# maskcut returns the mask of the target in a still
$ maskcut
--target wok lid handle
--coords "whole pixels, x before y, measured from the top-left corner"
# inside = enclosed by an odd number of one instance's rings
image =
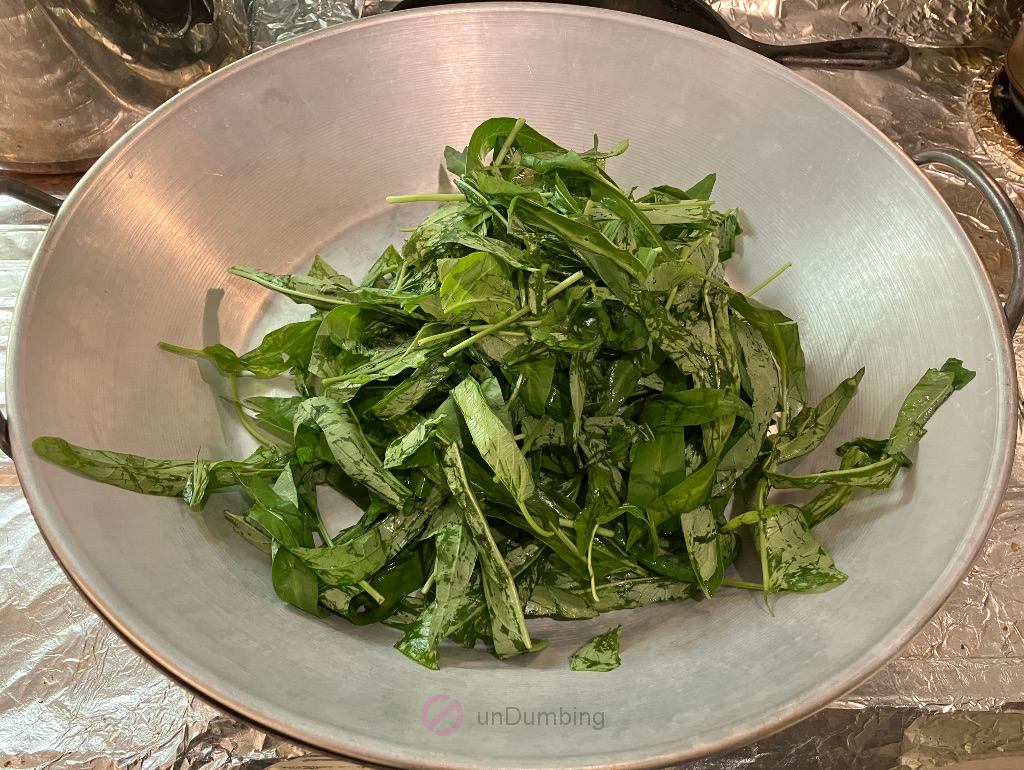
[[[981,194],[992,209],[1006,236],[1013,264],[1013,279],[1004,306],[1004,312],[1011,337],[1024,317],[1024,221],[1016,207],[1005,191],[987,171],[974,159],[958,151],[950,149],[932,149],[916,153],[911,158],[920,166],[933,164],[947,166],[965,177]]]
[[[0,175],[0,195],[8,195],[27,204],[55,216],[62,203],[61,199],[52,196],[23,181],[9,177]],[[5,416],[0,412],[0,452],[11,458],[11,449],[7,421]]]

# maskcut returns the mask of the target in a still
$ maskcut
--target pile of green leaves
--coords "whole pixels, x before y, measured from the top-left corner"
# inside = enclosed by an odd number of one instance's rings
[[[212,360],[228,377],[239,416],[261,447],[245,461],[162,461],[78,447],[49,436],[34,441],[38,454],[104,482],[146,494],[179,495],[197,509],[215,489],[240,485],[253,503],[244,515],[226,514],[239,534],[271,557],[272,582],[281,599],[317,616],[335,612],[356,624],[381,622],[402,630],[396,648],[424,666],[437,669],[440,642],[448,637],[470,648],[482,640],[500,658],[540,649],[527,627],[527,617],[592,618],[601,613],[690,597],[712,597],[725,586],[766,592],[827,590],[847,580],[811,531],[846,504],[857,489],[885,489],[892,484],[936,408],[974,376],[953,359],[926,373],[904,402],[888,438],[858,438],[839,447],[839,468],[808,475],[790,475],[780,467],[821,446],[852,399],[864,370],[843,381],[817,405],[810,405],[797,323],[728,286],[723,273],[739,231],[736,215],[712,208],[713,175],[686,190],[664,185],[638,196],[613,182],[605,161],[627,149],[567,151],[518,120],[497,117],[478,126],[466,150],[444,152],[458,194],[398,196],[390,201],[442,200],[399,251],[389,246],[358,285],[317,258],[307,275],[277,275],[244,266],[230,271],[314,308],[311,318],[269,332],[258,347],[240,356],[220,344],[197,350],[164,345],[170,351]],[[363,517],[342,532],[329,532],[319,515],[317,490],[329,486],[358,503]],[[236,377],[274,378],[291,375],[297,395],[237,400]],[[593,671],[618,665],[618,630],[581,649],[573,666]],[[740,551],[740,528],[748,529],[762,566],[760,583],[725,577]],[[771,489],[821,489],[802,506],[769,503]]]

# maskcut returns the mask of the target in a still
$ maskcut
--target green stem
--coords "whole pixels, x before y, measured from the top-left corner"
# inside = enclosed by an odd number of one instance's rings
[[[436,193],[434,194],[416,194],[387,196],[385,200],[389,204],[393,204],[415,202],[466,202],[466,195],[459,193],[446,194],[442,193]]]
[[[769,573],[768,560],[766,546],[766,534],[765,523],[762,519],[757,526],[758,531],[757,534],[760,545],[760,558],[762,574],[762,590],[766,606],[768,606],[768,595]]]
[[[383,605],[386,601],[385,597],[381,594],[370,584],[364,579],[357,584],[379,605]]]
[[[523,503],[517,500],[517,503],[520,511],[532,529],[539,535],[543,537],[550,537],[554,535],[554,533],[543,528],[535,521]]]
[[[493,165],[500,164],[505,158],[521,128],[525,125],[525,120],[520,117],[515,123],[509,133],[506,137],[500,150],[492,159],[492,173],[496,176],[500,176],[500,172]]]
[[[206,353],[202,350],[183,347],[164,342],[159,342],[158,347],[166,351],[180,355],[206,357]]]
[[[676,207],[689,208],[708,208],[716,203],[715,201],[693,200],[684,201],[669,203],[659,203],[637,202],[635,204],[638,209],[645,210],[663,209]]]
[[[765,590],[763,584],[727,579],[723,579],[722,585],[759,591]]]
[[[695,275],[705,281],[731,294],[739,294],[739,292],[726,284],[716,280],[709,276],[700,272],[695,271]]]
[[[420,590],[421,594],[426,595],[433,585],[435,581],[436,575],[436,565],[435,569],[430,575]]]
[[[271,447],[276,443],[268,439],[256,430],[249,420],[242,407],[237,385],[237,377],[233,372],[229,377],[231,393],[233,399],[235,403],[236,412],[240,421],[247,431],[260,443],[265,446]]]
[[[792,266],[792,262],[788,261],[760,284],[746,294],[748,298],[752,296],[765,287]]]
[[[356,377],[375,374],[383,368],[390,366],[398,366],[412,351],[420,342],[420,335],[427,326],[424,326],[419,329],[402,354],[395,361],[386,361],[376,365],[372,368],[364,370],[359,370],[335,377],[323,379],[321,382],[321,391],[327,386],[352,379]]]
[[[574,520],[565,518],[560,518],[559,521],[560,526],[571,529],[575,529],[575,524]],[[613,537],[615,533],[613,531],[603,527],[597,527],[596,534],[607,537]]]
[[[397,294],[401,289],[402,285],[403,285],[407,270],[407,262],[403,261],[402,265],[394,283],[391,288],[392,294]]]
[[[668,297],[665,304],[666,309],[671,310],[672,305],[674,301],[678,288],[678,284],[675,284],[671,289]]]
[[[409,233],[414,232],[419,228],[415,227],[410,227],[412,228],[398,228],[398,232],[407,232]]]
[[[425,346],[432,343],[464,332],[470,329],[470,327],[465,325],[457,329],[437,334],[422,338],[417,344],[421,346]]]
[[[333,545],[333,540],[329,535],[327,531],[326,526],[320,514],[319,510],[315,510],[316,518],[316,525],[323,542],[323,547],[329,547]]]
[[[504,319],[491,325],[444,352],[443,357],[450,357],[492,333],[512,324],[529,313],[529,307],[524,307]],[[584,277],[583,271],[578,271],[545,293],[545,299],[550,299],[578,281]]]

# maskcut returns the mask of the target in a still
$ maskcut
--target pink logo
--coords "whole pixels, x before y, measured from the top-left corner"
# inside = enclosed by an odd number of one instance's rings
[[[463,711],[459,701],[446,694],[439,694],[431,697],[425,702],[421,712],[422,723],[427,730],[435,733],[439,736],[447,736],[457,731],[463,722]],[[432,719],[429,712],[431,706],[435,703],[449,701]],[[451,712],[455,713],[454,724],[443,729],[437,729]]]

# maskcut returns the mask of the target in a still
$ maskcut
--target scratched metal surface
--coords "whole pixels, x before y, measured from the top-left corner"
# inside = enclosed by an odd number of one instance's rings
[[[157,672],[113,635],[72,588],[49,553],[28,511],[11,462],[0,460],[0,766],[19,768],[163,768],[214,770],[225,767],[353,768],[350,763],[317,755],[211,710]],[[1024,717],[1014,705],[1024,700],[1024,443],[1020,443],[1009,487],[989,540],[968,576],[929,626],[881,672],[828,710],[778,735],[722,756],[689,764],[691,770],[738,768],[936,768],[995,752],[1003,758],[1024,757]],[[953,146],[984,160],[1016,196],[1021,172],[990,162],[972,128],[966,98],[978,74],[998,72],[998,59],[1024,14],[1024,3],[1008,0],[717,0],[713,5],[741,29],[762,40],[789,42],[859,34],[890,34],[916,47],[909,66],[891,73],[801,73],[856,108],[908,152],[928,147]],[[263,47],[305,31],[391,8],[391,0],[344,3],[316,0],[253,0],[252,29],[257,46]],[[14,303],[29,259],[46,226],[47,218],[11,201],[0,199],[0,378]],[[963,223],[1001,292],[1007,289],[1010,272],[1006,244],[979,195],[951,174],[932,173],[932,179]],[[991,153],[1002,161],[1013,156],[1011,150]],[[1024,354],[1018,357],[1018,372],[1024,375]],[[1018,350],[1024,350],[1024,333],[1018,335]]]

